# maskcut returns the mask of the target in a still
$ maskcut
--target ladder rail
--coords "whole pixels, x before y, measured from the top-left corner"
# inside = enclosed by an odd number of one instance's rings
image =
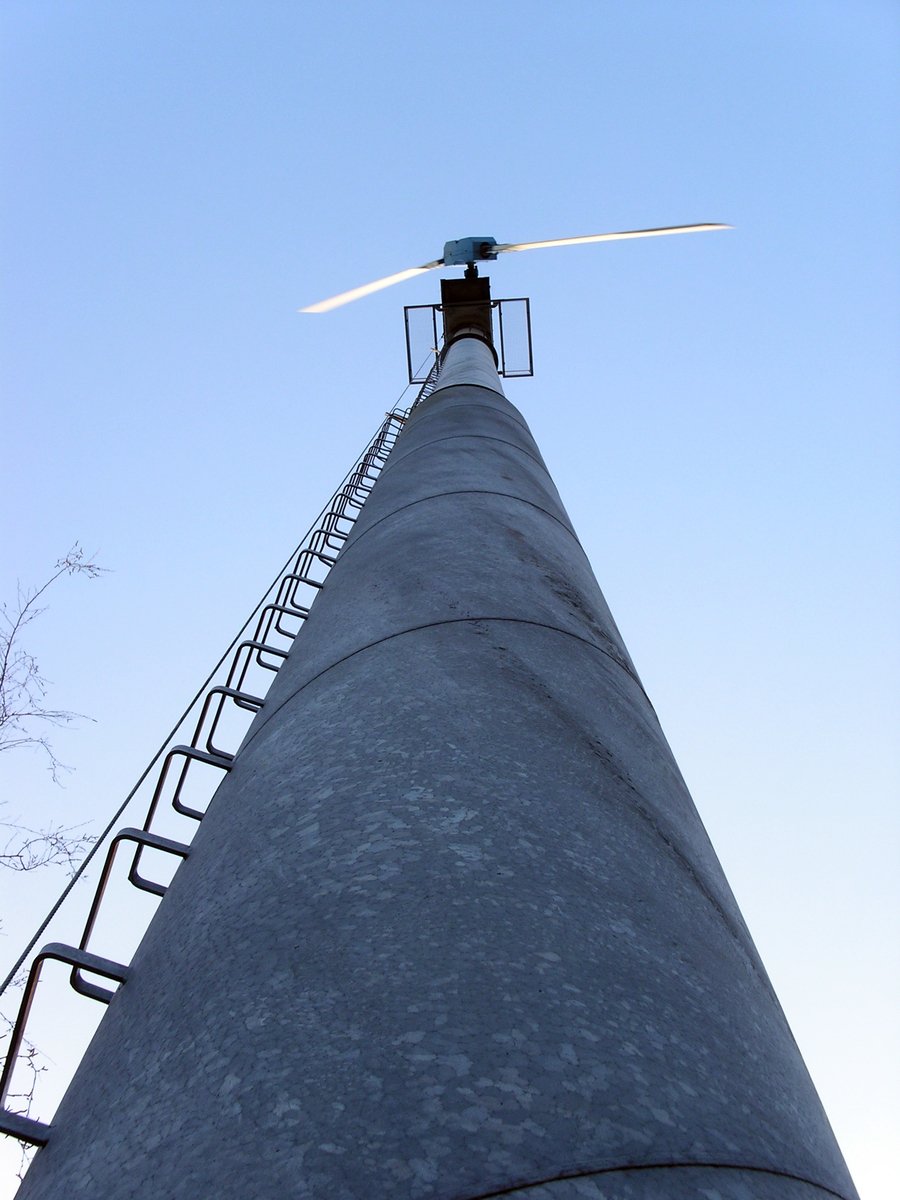
[[[128,967],[88,950],[121,846],[128,841],[135,845],[126,880],[135,888],[160,898],[168,887],[141,874],[142,855],[148,850],[162,851],[183,860],[190,855],[190,844],[163,836],[152,829],[169,784],[172,788],[167,805],[181,816],[199,822],[206,812],[183,799],[191,765],[210,766],[227,773],[235,755],[217,745],[215,738],[227,704],[254,716],[263,706],[265,698],[246,688],[247,677],[255,667],[276,675],[308,613],[413,409],[433,388],[437,372],[434,368],[409,409],[396,408],[387,413],[381,425],[267,594],[275,599],[260,604],[245,624],[243,634],[257,621],[249,638],[239,634],[120,809],[120,814],[137,794],[157,761],[159,769],[142,828],[125,826],[112,837],[77,948],[53,941],[43,946],[32,961],[0,1077],[0,1131],[37,1146],[46,1142],[50,1127],[26,1114],[10,1111],[6,1105],[43,964],[52,959],[70,965],[69,983],[78,992],[107,1005],[116,992],[88,980],[85,971],[122,985],[127,979]],[[198,715],[189,744],[175,742],[176,736],[193,711]],[[313,592],[307,603],[301,602],[302,588]],[[218,672],[224,671],[224,682],[214,682]]]

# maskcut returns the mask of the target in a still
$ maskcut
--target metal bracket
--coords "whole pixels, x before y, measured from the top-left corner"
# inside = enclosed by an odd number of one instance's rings
[[[498,373],[504,377],[533,377],[533,355],[530,302],[524,297],[489,300],[483,307],[490,307],[490,320],[493,324],[492,345],[498,357]],[[410,384],[428,384],[434,363],[439,360],[442,332],[439,326],[439,315],[444,325],[449,312],[458,308],[463,311],[466,305],[442,304],[406,306],[404,310],[408,375]],[[420,361],[425,343],[434,353],[424,375],[413,366]],[[419,349],[414,353],[413,344],[414,338]],[[418,327],[413,331],[412,322]]]
[[[181,801],[180,796],[191,762],[196,761],[216,767],[226,772],[230,771],[232,764],[231,757],[226,758],[211,754],[187,745],[175,745],[167,754],[150,804],[145,822],[145,828],[149,829],[163,792],[164,785],[174,758],[182,756],[185,760],[176,783],[171,803],[174,810],[180,814],[200,821],[205,812],[189,807]]]
[[[51,1126],[21,1114],[16,1114],[5,1108],[0,1108],[0,1132],[16,1138],[22,1142],[39,1146],[45,1145],[48,1139]]]
[[[124,984],[128,974],[128,967],[78,948],[58,943],[47,943],[37,955],[32,964],[10,1041],[0,1081],[0,1116],[5,1123],[11,1118],[20,1126],[25,1122],[27,1131],[35,1135],[50,1128],[21,1115],[9,1113],[5,1108],[13,1073],[20,1051],[26,1025],[43,964],[49,958]],[[109,1003],[116,992],[82,980],[79,992],[103,1003]],[[0,1128],[18,1137],[23,1135],[1,1123]],[[47,1139],[42,1135],[41,1145]],[[35,1140],[30,1136],[26,1140]]]
[[[191,848],[187,845],[144,830],[128,827],[119,831],[111,841],[80,942],[79,950],[86,952],[109,880],[116,855],[122,842],[129,841],[136,843],[136,850],[127,879],[139,889],[160,897],[165,894],[167,887],[140,875],[138,869],[141,851],[145,848],[156,849],[184,859],[188,857]],[[71,982],[76,991],[81,991],[84,981],[79,972],[81,968],[75,967],[72,972]]]

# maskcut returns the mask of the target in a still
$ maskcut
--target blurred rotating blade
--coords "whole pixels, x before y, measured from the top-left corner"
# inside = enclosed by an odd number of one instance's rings
[[[715,223],[698,224],[614,232],[522,243],[498,244],[491,249],[498,253],[618,240],[732,228],[730,225]]]
[[[373,293],[404,281],[443,265],[443,258],[421,266],[407,269],[329,298],[298,310],[305,313],[324,313]]]

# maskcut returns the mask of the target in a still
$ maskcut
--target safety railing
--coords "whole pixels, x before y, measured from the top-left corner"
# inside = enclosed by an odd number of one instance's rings
[[[127,845],[133,846],[126,879],[135,889],[162,898],[169,884],[152,877],[142,861],[149,852],[181,862],[190,855],[190,837],[172,838],[157,828],[161,814],[168,811],[191,823],[201,821],[218,782],[230,770],[238,748],[254,716],[261,710],[269,685],[281,667],[383,467],[409,414],[435,387],[438,369],[435,365],[410,408],[392,410],[255,611],[151,765],[158,764],[156,776],[146,771],[126,803],[142,788],[152,788],[142,827],[123,827],[111,838],[78,946],[49,943],[40,950],[31,964],[0,1079],[0,1131],[37,1146],[46,1143],[50,1125],[6,1108],[36,990],[45,962],[53,960],[70,966],[69,983],[79,993],[107,1005],[128,976],[128,966],[101,956],[89,948],[120,852]],[[194,728],[186,742],[176,741],[182,730]],[[204,776],[203,785],[196,786],[198,773]]]

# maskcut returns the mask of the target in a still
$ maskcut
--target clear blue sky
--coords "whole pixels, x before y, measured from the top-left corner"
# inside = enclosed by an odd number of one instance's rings
[[[4,492],[0,595],[40,579],[77,538],[113,572],[100,582],[68,581],[33,635],[56,704],[96,718],[58,738],[59,753],[77,769],[59,792],[34,757],[0,762],[0,795],[34,823],[57,812],[101,825],[405,383],[402,305],[437,299],[433,274],[325,317],[298,317],[297,306],[439,255],[445,239],[484,233],[504,242],[702,220],[732,222],[733,232],[512,255],[491,270],[495,294],[532,297],[537,375],[506,389],[532,426],[681,764],[865,1199],[887,1200],[894,1174],[888,1134],[896,1126],[898,593],[898,101],[900,8],[888,0],[610,2],[413,4],[6,0],[0,11]],[[45,877],[3,883],[3,956],[11,959],[60,880]]]

